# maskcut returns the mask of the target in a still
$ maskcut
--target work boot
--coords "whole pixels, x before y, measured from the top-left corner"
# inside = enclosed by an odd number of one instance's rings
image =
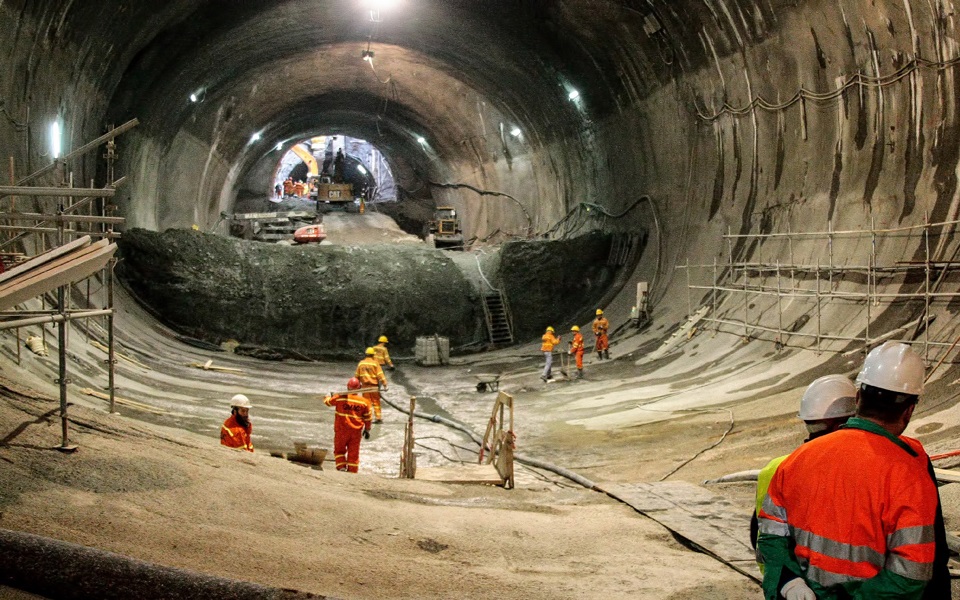
[[[540,379],[545,383],[548,381],[546,380],[548,380],[546,375],[541,375]]]
[[[582,369],[577,369],[577,372],[575,378],[576,379],[578,380],[583,378],[583,373]]]
[[[603,356],[602,351],[597,351],[598,356],[598,360],[602,360],[603,358]]]
[[[609,352],[609,351],[605,349],[604,352],[604,358],[608,360],[610,359]]]

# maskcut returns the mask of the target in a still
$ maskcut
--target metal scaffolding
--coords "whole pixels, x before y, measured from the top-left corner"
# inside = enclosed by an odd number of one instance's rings
[[[894,339],[916,344],[922,334],[923,354],[928,363],[936,359],[931,354],[938,354],[941,362],[960,339],[933,339],[930,326],[936,315],[930,313],[960,299],[960,291],[944,291],[950,282],[952,290],[960,290],[960,247],[956,243],[958,220],[931,223],[926,217],[923,224],[892,228],[877,228],[872,217],[867,230],[834,230],[831,223],[826,231],[732,234],[722,235],[726,248],[726,262],[714,260],[713,264],[686,264],[675,267],[686,271],[689,314],[693,314],[695,291],[704,291],[700,304],[710,304],[711,314],[700,321],[714,324],[718,332],[739,334],[745,340],[768,337],[779,347],[788,345],[816,351],[842,351],[857,341],[864,352],[885,340]],[[863,306],[862,335],[839,335],[828,332],[823,323],[841,303]],[[913,305],[920,317],[878,334],[876,316],[891,305]],[[762,257],[751,261],[735,261],[735,243],[754,244],[753,254]],[[882,265],[877,256],[911,254],[916,258]],[[845,251],[855,247],[858,252],[848,252],[838,261],[834,242],[843,238]],[[791,303],[792,322],[785,325],[784,301]],[[816,258],[812,264],[794,260],[800,253]],[[764,250],[787,261],[763,261]],[[878,252],[878,247],[897,245],[893,252]],[[709,283],[695,282],[710,277]]]
[[[116,148],[115,138],[140,123],[133,119],[18,181],[13,174],[11,157],[11,178],[16,184],[9,186],[0,186],[0,199],[6,199],[0,217],[0,230],[10,236],[0,240],[0,251],[18,244],[26,250],[26,240],[36,235],[32,249],[37,255],[67,245],[72,240],[83,237],[115,239],[121,236],[113,228],[124,223],[124,218],[110,215],[116,207],[106,202],[126,178],[115,179]],[[72,308],[71,283],[63,283],[56,288],[56,301],[48,310],[46,294],[41,295],[41,310],[11,310],[0,312],[0,330],[16,330],[18,364],[20,357],[20,328],[37,324],[56,323],[58,328],[58,376],[62,438],[59,450],[72,451],[77,448],[68,441],[67,387],[70,382],[67,372],[67,322],[79,319],[105,318],[108,341],[108,357],[107,362],[110,413],[115,409],[114,385],[115,363],[113,317],[113,270],[117,260],[111,257],[102,271],[101,280],[106,290],[105,306],[101,309],[91,309],[90,277],[87,277],[86,306],[79,310]],[[106,185],[95,189],[92,180],[89,188],[75,188],[72,173],[65,175],[69,161],[95,149],[106,143]],[[58,185],[50,187],[30,187],[26,185],[49,173],[53,173]],[[18,212],[16,204],[18,197],[34,198],[33,212]],[[56,206],[44,201],[53,198]],[[46,330],[41,328],[45,345]]]

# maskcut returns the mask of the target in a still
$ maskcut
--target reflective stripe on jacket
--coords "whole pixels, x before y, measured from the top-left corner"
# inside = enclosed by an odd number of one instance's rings
[[[542,337],[542,342],[541,351],[546,352],[551,352],[556,345],[560,343],[560,339],[550,332],[546,332]]]
[[[771,481],[759,515],[760,538],[758,546],[766,564],[764,591],[767,598],[775,598],[783,579],[802,575],[819,598],[857,597],[919,598],[933,573],[938,492],[927,470],[928,458],[918,440],[893,436],[875,423],[854,417],[839,431],[804,444],[780,464]]]
[[[582,334],[579,331],[574,333],[573,340],[571,344],[571,352],[575,353],[584,353],[584,342]]]
[[[592,332],[596,335],[606,334],[609,328],[609,321],[605,317],[601,316],[594,320],[592,327]]]
[[[336,409],[335,426],[341,422],[353,429],[359,429],[364,428],[369,430],[372,417],[372,410],[369,400],[361,395],[351,394],[335,394],[324,398],[324,404]]]
[[[355,375],[364,387],[375,387],[379,384],[386,388],[387,384],[385,376],[381,367],[374,357],[367,357],[360,361],[357,367]]]
[[[245,427],[241,426],[237,421],[234,415],[231,414],[221,426],[221,444],[228,447],[245,450],[252,452],[255,450],[252,442],[252,423]]]
[[[392,362],[390,358],[388,350],[383,342],[373,347],[375,352],[374,359],[381,365],[388,365],[392,366]]]

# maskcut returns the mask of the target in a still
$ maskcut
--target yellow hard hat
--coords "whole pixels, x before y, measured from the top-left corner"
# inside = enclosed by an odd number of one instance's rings
[[[365,349],[365,354],[369,356],[375,355],[375,351],[373,347],[369,347]]]
[[[571,331],[575,331],[575,332],[580,330],[579,326],[575,325],[571,327]]]
[[[596,311],[596,315],[598,315],[598,316],[603,314],[603,310],[598,308]]]
[[[547,332],[554,332],[554,328],[552,326],[548,326],[546,329]]]
[[[382,335],[378,338],[378,342],[381,343],[388,343],[388,339],[386,336]]]

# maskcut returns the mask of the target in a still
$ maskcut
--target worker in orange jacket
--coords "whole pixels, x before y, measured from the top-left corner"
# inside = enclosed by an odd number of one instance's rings
[[[373,347],[368,347],[365,352],[365,358],[358,363],[355,375],[365,388],[377,388],[387,391],[387,382],[382,368],[375,358],[376,353]],[[370,402],[373,410],[374,423],[382,423],[382,416],[380,391],[370,391],[363,394]]]
[[[283,182],[283,190],[284,196],[288,197],[293,195],[294,191],[294,183],[291,177],[287,177]]]
[[[381,335],[378,339],[378,344],[374,346],[375,358],[378,363],[382,368],[386,367],[390,370],[394,370],[394,366],[391,359],[386,345],[389,343],[388,339],[385,335]]]
[[[570,343],[570,347],[569,354],[576,357],[577,374],[575,378],[578,379],[582,379],[583,363],[583,358],[585,350],[583,338],[579,326],[575,325],[570,329],[573,333],[573,339]]]
[[[552,356],[554,347],[560,343],[560,339],[554,335],[554,327],[548,326],[542,338],[542,343],[541,350],[544,354],[545,360],[545,364],[541,379],[545,382],[552,379]]]
[[[337,470],[358,473],[360,444],[361,435],[364,439],[370,439],[371,415],[371,406],[369,400],[363,396],[348,392],[348,394],[331,394],[324,398],[324,404],[335,408],[336,412],[334,423],[334,455]],[[362,386],[359,379],[355,377],[349,380],[347,384],[347,390],[357,390]]]
[[[598,359],[610,359],[608,350],[609,344],[608,338],[609,322],[603,315],[603,310],[598,308],[596,311],[596,317],[593,323],[592,328],[594,335],[596,336],[595,349],[598,355]]]
[[[780,464],[771,480],[759,516],[758,550],[765,564],[763,589],[766,600],[908,599],[951,598],[945,532],[933,467],[920,442],[903,435],[923,390],[925,372],[922,359],[906,344],[888,341],[870,352],[857,379],[857,413],[838,431],[805,443]]]
[[[235,394],[231,400],[231,416],[227,418],[221,427],[220,436],[222,445],[239,450],[254,451],[252,440],[252,425],[249,419],[249,411],[252,406],[248,398],[242,394]]]

